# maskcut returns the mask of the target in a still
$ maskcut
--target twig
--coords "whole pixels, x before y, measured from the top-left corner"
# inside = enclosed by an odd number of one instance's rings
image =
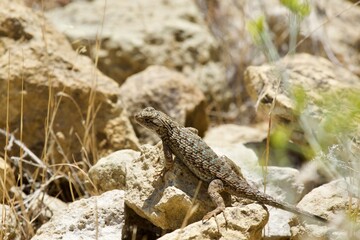
[[[22,149],[23,149],[26,154],[40,167],[44,169],[47,169],[47,172],[52,175],[52,171],[44,164],[42,160],[37,157],[29,148],[27,148],[25,144],[18,140],[17,140],[13,134],[9,133],[2,129],[0,129],[0,134],[4,135],[5,136],[10,137],[11,141],[9,141],[14,143]],[[12,144],[11,145],[7,145],[6,148],[9,150],[11,150]]]

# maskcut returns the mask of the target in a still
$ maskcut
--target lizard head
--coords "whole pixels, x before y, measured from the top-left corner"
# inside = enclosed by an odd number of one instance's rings
[[[162,120],[166,115],[159,111],[158,111],[151,107],[147,107],[134,115],[136,122],[145,127],[158,133],[159,133],[164,126],[164,122]]]

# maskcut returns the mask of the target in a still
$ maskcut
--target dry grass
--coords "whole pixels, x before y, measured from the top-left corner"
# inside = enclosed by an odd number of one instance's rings
[[[95,163],[98,158],[98,146],[96,137],[94,124],[101,105],[96,104],[97,72],[98,52],[101,46],[101,40],[102,25],[99,32],[96,43],[96,52],[95,63],[93,70],[92,86],[89,94],[88,105],[85,117],[82,122],[83,128],[83,134],[74,133],[77,137],[81,150],[82,159],[69,159],[65,153],[67,149],[62,149],[62,145],[58,142],[54,127],[55,119],[65,117],[58,115],[58,110],[64,98],[70,99],[78,111],[80,117],[82,117],[80,106],[76,102],[71,96],[64,92],[54,92],[52,76],[47,75],[48,93],[47,115],[44,124],[44,143],[41,156],[38,156],[34,153],[23,143],[24,107],[24,76],[21,74],[22,86],[22,93],[20,97],[20,112],[19,139],[15,138],[14,134],[10,133],[9,120],[10,104],[11,67],[13,63],[11,61],[11,53],[9,53],[6,106],[6,129],[0,131],[5,138],[5,146],[3,154],[5,161],[13,166],[13,170],[17,173],[17,177],[15,185],[10,192],[4,191],[2,203],[10,206],[12,211],[17,218],[20,228],[21,239],[30,239],[35,233],[38,227],[49,219],[43,215],[42,210],[48,210],[46,205],[42,204],[44,194],[50,194],[56,197],[61,197],[61,195],[69,195],[70,199],[62,199],[69,201],[74,201],[81,197],[90,195],[84,183],[86,181],[92,185],[92,191],[97,192],[96,188],[87,174],[88,169]],[[47,25],[44,14],[44,7],[42,7],[42,14],[43,20],[41,29],[43,38],[45,59],[43,67],[47,68],[47,72],[51,72],[52,66],[49,65],[48,47],[46,31]],[[58,149],[59,152],[65,161],[62,163],[53,163],[52,159],[54,148]],[[5,168],[4,177],[1,181],[2,189],[6,189],[5,183],[9,181],[8,177],[7,168]],[[19,156],[9,156],[9,150],[15,147],[19,148]],[[5,226],[6,217],[5,208],[2,208],[2,226]],[[0,231],[0,239],[5,239],[4,231]],[[63,182],[68,184],[68,190],[63,189]],[[103,22],[106,9],[106,0],[103,11]],[[23,57],[22,68],[25,69],[24,62],[25,57],[23,52]],[[98,226],[96,230],[98,237]],[[54,192],[54,185],[57,190]],[[62,191],[69,191],[67,194]],[[44,6],[44,0],[41,5]]]

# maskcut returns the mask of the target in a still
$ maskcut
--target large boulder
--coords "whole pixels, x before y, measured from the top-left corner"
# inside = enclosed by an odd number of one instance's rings
[[[193,127],[197,129],[200,136],[203,136],[209,124],[208,117],[206,113],[206,100],[204,95],[196,85],[189,79],[182,74],[164,67],[158,66],[151,66],[145,70],[128,78],[124,84],[120,88],[119,97],[122,101],[130,115],[133,115],[146,107],[151,106],[167,114],[180,124],[189,127]],[[145,129],[137,123],[131,118],[134,127],[140,139],[145,143],[156,142],[158,140],[151,131]]]
[[[122,1],[114,0],[106,0],[106,7],[103,0],[94,1],[81,1],[70,4],[63,8],[56,9],[47,13],[47,17],[53,22],[60,31],[65,33],[73,44],[75,49],[87,48],[87,54],[98,60],[98,66],[101,71],[114,79],[119,83],[123,83],[128,76],[143,70],[150,65],[162,65],[181,72],[198,84],[209,100],[215,100],[219,105],[229,100],[229,94],[225,92],[226,82],[226,74],[224,66],[220,61],[219,53],[220,47],[210,32],[194,2],[190,0],[175,0],[171,1],[159,0]],[[97,40],[101,41],[101,51],[97,52]]]
[[[285,57],[274,64],[265,64],[261,66],[251,66],[244,72],[247,91],[255,102],[260,114],[268,114],[272,106],[273,100],[275,103],[272,112],[275,124],[281,124],[290,125],[294,131],[291,137],[296,142],[304,142],[304,126],[309,128],[316,127],[312,131],[318,135],[319,140],[322,136],[326,140],[327,133],[321,131],[326,131],[322,125],[331,124],[331,118],[325,118],[328,116],[333,116],[339,106],[348,111],[346,104],[357,104],[355,103],[349,103],[346,98],[352,94],[355,99],[360,90],[360,78],[351,72],[342,67],[333,64],[324,58],[312,56],[307,54],[295,54],[297,55]],[[299,122],[306,119],[306,123],[302,122],[301,128]]]
[[[88,57],[82,56],[73,51],[66,38],[45,21],[42,16],[21,5],[9,1],[0,8],[0,105],[5,107],[0,108],[0,116],[7,116],[7,103],[9,99],[9,116],[0,118],[0,128],[5,129],[6,124],[9,124],[9,131],[14,132],[17,139],[22,132],[22,141],[36,154],[54,162],[70,162],[74,159],[80,159],[82,154],[80,150],[88,151],[87,157],[96,156],[101,151],[111,150],[121,148],[137,148],[137,140],[127,116],[122,106],[118,102],[118,84],[98,71]],[[0,137],[1,146],[6,138]],[[18,130],[23,122],[22,131]],[[122,130],[114,133],[113,129]]]

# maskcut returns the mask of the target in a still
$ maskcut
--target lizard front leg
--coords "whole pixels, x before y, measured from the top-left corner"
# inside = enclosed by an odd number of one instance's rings
[[[165,160],[163,169],[162,170],[158,175],[163,178],[164,178],[165,175],[167,171],[169,171],[172,167],[174,163],[174,162],[173,158],[172,153],[169,147],[163,142],[163,146],[164,160]]]
[[[223,191],[224,191],[224,187],[223,183],[220,179],[216,179],[212,181],[211,181],[208,188],[208,194],[209,194],[212,201],[217,206],[214,210],[209,212],[203,217],[202,221],[205,222],[211,218],[212,217],[216,217],[216,215],[224,211],[225,209],[225,204],[223,199],[220,193]]]

